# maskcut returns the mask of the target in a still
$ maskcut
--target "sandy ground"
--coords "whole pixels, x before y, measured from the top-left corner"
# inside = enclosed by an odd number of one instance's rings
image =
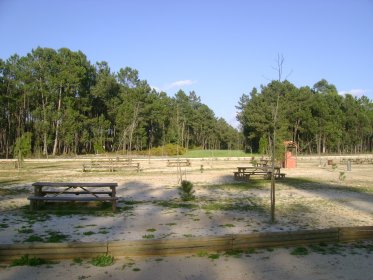
[[[30,236],[35,235],[47,238],[50,232],[57,232],[66,236],[66,241],[78,241],[135,240],[147,238],[171,238],[239,233],[325,228],[340,226],[356,226],[373,225],[373,165],[353,165],[352,171],[346,172],[346,165],[340,164],[335,168],[326,164],[326,158],[321,163],[315,159],[298,160],[298,167],[294,169],[284,170],[288,179],[276,182],[276,223],[271,225],[269,217],[270,185],[268,181],[256,186],[255,181],[239,184],[234,181],[232,173],[239,166],[248,166],[248,161],[192,161],[192,168],[183,168],[184,178],[194,183],[197,197],[194,208],[166,207],[164,203],[180,203],[179,195],[177,190],[178,180],[176,168],[165,168],[163,162],[147,162],[141,163],[143,170],[140,174],[130,173],[81,174],[81,170],[59,170],[58,174],[45,170],[38,171],[38,180],[73,181],[95,182],[100,181],[117,182],[119,186],[117,192],[120,199],[118,206],[124,210],[112,215],[101,216],[93,215],[69,215],[65,216],[51,215],[45,218],[31,220],[19,206],[28,206],[27,196],[31,193],[31,183],[14,185],[5,188],[19,191],[5,193],[0,199],[0,244],[25,242]],[[277,249],[273,252],[266,252],[238,258],[230,257],[221,257],[216,260],[187,256],[138,259],[133,266],[126,265],[128,260],[120,260],[108,268],[97,268],[89,264],[77,265],[68,260],[55,265],[36,268],[25,267],[1,268],[0,279],[62,279],[68,272],[71,279],[176,279],[369,279],[364,276],[366,272],[371,271],[372,254],[363,252],[340,255],[323,255],[312,253],[306,256],[292,256],[287,249]],[[202,163],[204,171],[200,173]],[[134,271],[134,266],[141,270]]]

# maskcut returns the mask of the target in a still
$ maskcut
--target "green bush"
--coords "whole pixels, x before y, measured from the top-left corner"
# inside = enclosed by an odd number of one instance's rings
[[[194,200],[195,198],[195,194],[194,196],[195,191],[193,189],[194,186],[193,185],[190,181],[184,180],[181,182],[181,186],[179,188],[179,193],[183,201],[187,201]]]

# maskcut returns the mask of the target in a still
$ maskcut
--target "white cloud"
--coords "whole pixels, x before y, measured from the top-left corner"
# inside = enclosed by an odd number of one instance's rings
[[[170,89],[183,87],[185,86],[189,86],[196,83],[196,81],[188,80],[178,80],[180,81],[176,81],[166,85],[165,88],[166,90]]]
[[[350,94],[357,97],[362,97],[360,96],[366,95],[367,91],[368,90],[360,89],[350,89],[352,90],[343,91],[339,91],[340,96],[341,95]]]

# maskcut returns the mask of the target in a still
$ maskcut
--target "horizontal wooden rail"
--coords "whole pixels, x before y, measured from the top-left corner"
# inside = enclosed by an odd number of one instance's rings
[[[187,254],[202,251],[227,251],[240,249],[274,247],[281,247],[327,243],[347,242],[373,239],[373,226],[365,226],[363,227],[349,227],[313,230],[309,230],[282,232],[272,232],[216,236],[197,237],[189,238],[122,241],[94,242],[88,243],[70,242],[72,243],[36,243],[14,244],[0,244],[0,261],[6,261],[17,259],[26,254],[32,257],[37,257],[45,259],[67,259],[80,257],[83,258],[89,258],[104,254],[108,254],[114,256],[135,256],[158,255]]]

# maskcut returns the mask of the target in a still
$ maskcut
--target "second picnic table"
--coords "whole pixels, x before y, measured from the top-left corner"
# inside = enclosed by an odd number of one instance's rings
[[[30,200],[30,206],[31,210],[35,210],[35,206],[39,206],[39,202],[53,201],[57,202],[78,201],[84,202],[97,201],[107,201],[112,203],[112,209],[114,213],[116,210],[116,202],[118,198],[116,196],[116,187],[119,185],[116,183],[92,183],[70,182],[36,182],[32,184],[34,191],[34,195],[27,198]],[[104,188],[110,190],[101,190]]]
[[[241,180],[248,181],[251,175],[262,175],[267,179],[271,178],[272,170],[272,168],[267,166],[263,167],[253,166],[250,166],[246,167],[237,167],[237,171],[235,172],[234,173],[234,178],[237,180]],[[281,168],[279,167],[275,167],[274,170],[274,174],[275,178],[284,178],[285,174],[281,172]]]

